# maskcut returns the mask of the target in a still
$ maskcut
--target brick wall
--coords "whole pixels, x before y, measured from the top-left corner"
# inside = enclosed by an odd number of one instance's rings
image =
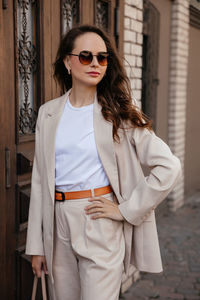
[[[175,0],[172,2],[171,23],[171,42],[170,67],[169,90],[169,106],[168,137],[169,145],[174,154],[180,158],[182,164],[183,172],[182,178],[169,196],[169,206],[172,211],[174,211],[184,203],[184,171],[185,149],[185,136],[186,114],[187,86],[188,55],[189,39],[189,0]]]
[[[182,164],[183,172],[184,174],[185,147],[185,135],[187,88],[187,73],[189,38],[189,0],[172,0],[171,25],[170,57],[169,100],[169,110],[168,133],[168,143],[173,153],[179,157]],[[125,0],[124,15],[124,52],[125,62],[124,62],[127,74],[131,82],[132,93],[141,106],[142,79],[142,51],[143,37],[142,33],[143,25],[143,0]],[[174,211],[184,203],[184,175],[169,196],[169,206],[172,211]],[[139,272],[132,268],[128,278],[123,278],[121,291],[124,292],[139,276]]]
[[[143,37],[142,33],[143,23],[143,0],[125,0],[124,15],[124,52],[125,62],[124,62],[126,69],[128,77],[130,78],[133,97],[137,99],[141,103],[142,78],[142,49]]]

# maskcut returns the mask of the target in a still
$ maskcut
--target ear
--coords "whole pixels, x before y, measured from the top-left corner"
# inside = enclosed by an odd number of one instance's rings
[[[70,60],[70,56],[67,55],[63,60],[63,62],[65,66],[67,69],[71,69]]]
[[[71,66],[69,56],[66,56],[63,60],[63,62],[67,70],[69,75],[71,74]]]

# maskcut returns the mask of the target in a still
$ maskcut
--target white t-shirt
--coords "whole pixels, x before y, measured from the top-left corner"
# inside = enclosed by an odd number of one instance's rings
[[[93,103],[88,105],[77,108],[72,106],[68,97],[58,127],[56,137],[56,158],[55,156],[56,171],[55,175],[56,187],[64,191],[73,190],[85,190],[105,186],[109,184],[109,181],[105,172],[97,151],[94,134],[93,119]]]

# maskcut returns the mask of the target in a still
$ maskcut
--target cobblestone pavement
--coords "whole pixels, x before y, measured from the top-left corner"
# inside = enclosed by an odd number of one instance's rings
[[[189,198],[188,198],[184,206],[173,213],[168,212],[159,217],[157,221],[160,244],[163,263],[164,272],[159,274],[141,273],[141,279],[135,283],[121,296],[120,300],[146,300],[150,299],[171,300],[200,300],[200,192]]]

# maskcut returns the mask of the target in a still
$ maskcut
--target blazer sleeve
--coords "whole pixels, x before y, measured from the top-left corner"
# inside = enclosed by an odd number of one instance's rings
[[[42,226],[42,196],[41,177],[41,173],[39,160],[40,154],[41,156],[40,149],[40,129],[41,117],[42,105],[39,110],[38,115],[36,126],[35,141],[35,152],[33,166],[31,184],[31,191],[29,211],[28,224],[27,236],[26,245],[26,254],[31,255],[44,255],[43,241]]]
[[[140,164],[150,167],[150,172],[148,176],[141,179],[133,190],[130,198],[119,205],[119,209],[123,217],[130,223],[134,225],[139,225],[148,218],[152,211],[156,208],[159,203],[161,203],[174,187],[181,175],[181,166],[180,161],[171,151],[167,144],[158,137],[154,132],[147,129],[137,128],[132,131],[131,138],[131,143],[135,148]]]

